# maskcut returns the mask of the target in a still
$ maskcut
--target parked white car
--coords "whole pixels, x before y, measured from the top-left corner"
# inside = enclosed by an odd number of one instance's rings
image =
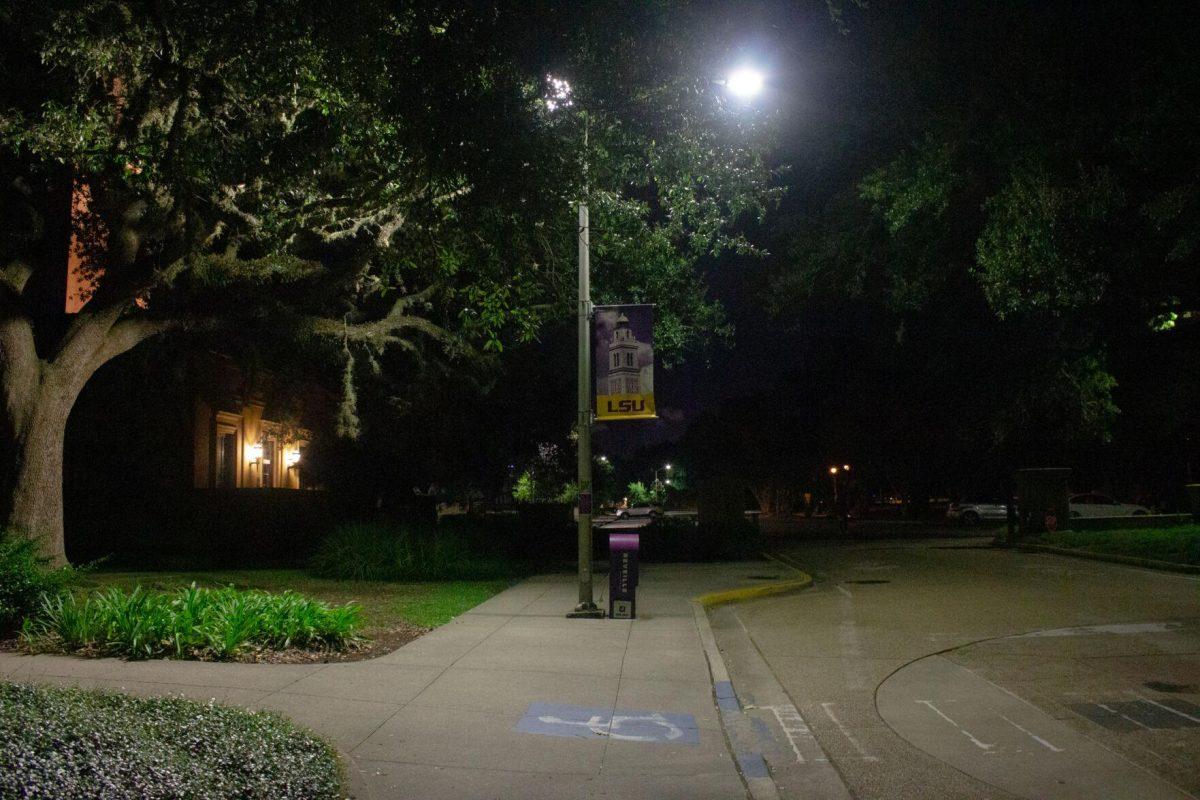
[[[616,514],[616,518],[622,519],[657,517],[663,514],[662,508],[654,505],[648,506],[636,506],[625,508],[617,509]]]
[[[1007,506],[1005,502],[997,498],[969,498],[950,504],[947,509],[946,518],[952,520],[958,520],[969,526],[977,525],[984,521],[1004,521],[1007,517]]]
[[[1120,503],[1105,495],[1097,493],[1072,495],[1069,499],[1069,508],[1071,517],[1113,517],[1146,515],[1151,513],[1149,509],[1140,505],[1125,503]]]

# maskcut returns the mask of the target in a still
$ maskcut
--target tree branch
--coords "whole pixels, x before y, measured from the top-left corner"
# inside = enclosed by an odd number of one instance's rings
[[[342,320],[326,318],[310,318],[309,322],[314,333],[324,336],[336,337],[373,344],[382,349],[391,343],[408,347],[409,341],[398,334],[405,330],[417,331],[449,347],[460,343],[452,333],[424,317],[408,313],[413,306],[428,301],[439,287],[431,286],[423,290],[398,299],[384,317],[372,321],[349,324]]]

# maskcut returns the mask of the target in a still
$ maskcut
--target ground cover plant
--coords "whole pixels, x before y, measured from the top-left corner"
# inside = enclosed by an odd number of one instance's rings
[[[291,649],[343,649],[358,642],[362,610],[352,602],[338,607],[289,591],[275,594],[258,590],[240,590],[232,587],[204,588],[193,585],[170,592],[159,592],[136,586],[130,591],[116,586],[99,591],[45,595],[37,612],[27,618],[22,628],[22,640],[27,648],[38,651],[60,651],[139,658],[169,657],[174,658],[231,659],[252,655],[257,651],[279,651]]]
[[[1059,547],[1079,549],[1090,552],[1135,557],[1200,566],[1200,523],[1166,528],[1137,528],[1100,531],[1061,531],[1043,534],[1040,543]]]
[[[51,797],[61,800],[103,797],[107,800],[155,800],[159,798],[270,798],[274,800],[323,800],[341,797],[342,770],[332,746],[273,712],[255,712],[175,698],[137,698],[112,692],[0,683],[0,798]]]
[[[36,609],[43,595],[57,595],[71,579],[75,572],[67,568],[54,569],[49,567],[44,559],[38,556],[36,542],[0,529],[0,637],[17,628],[25,616]]]

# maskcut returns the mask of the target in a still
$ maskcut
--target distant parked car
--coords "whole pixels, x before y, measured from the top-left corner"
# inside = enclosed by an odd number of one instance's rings
[[[960,521],[969,526],[975,526],[984,521],[1004,521],[1007,517],[1007,505],[1004,500],[996,498],[977,498],[962,499],[958,502],[953,502],[948,506],[946,514],[947,519]]]
[[[1069,499],[1069,508],[1071,517],[1106,517],[1139,516],[1151,513],[1149,509],[1141,505],[1125,503],[1120,503],[1105,495],[1097,493],[1072,495]]]
[[[618,509],[616,513],[617,518],[626,518],[655,517],[660,516],[663,512],[662,508],[658,506],[633,506],[633,507]]]

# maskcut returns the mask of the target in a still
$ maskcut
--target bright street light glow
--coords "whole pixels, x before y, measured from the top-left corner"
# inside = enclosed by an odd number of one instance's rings
[[[758,70],[748,67],[741,67],[732,71],[728,76],[725,82],[727,89],[736,96],[746,99],[753,97],[760,93],[764,84],[764,75]]]
[[[664,469],[669,470],[673,469],[672,468],[671,464],[667,463],[666,465],[665,463]]]
[[[835,475],[836,475],[838,471],[838,467],[832,465],[829,469],[830,474]]]

